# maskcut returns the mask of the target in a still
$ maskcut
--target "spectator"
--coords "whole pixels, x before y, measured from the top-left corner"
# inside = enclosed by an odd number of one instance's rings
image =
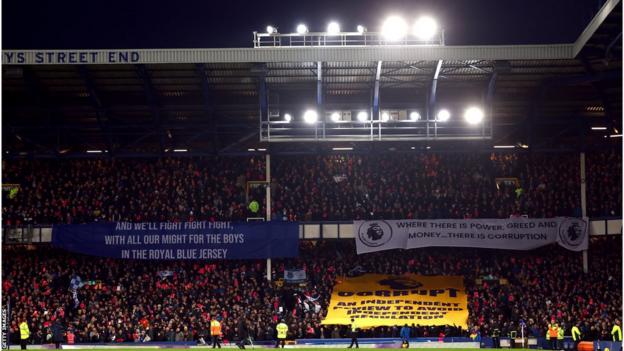
[[[265,280],[265,261],[160,261],[150,262],[82,256],[42,246],[27,250],[18,246],[3,246],[3,299],[10,297],[14,317],[10,324],[15,342],[19,342],[18,316],[25,315],[31,322],[29,326],[34,344],[46,343],[46,329],[62,318],[74,332],[76,343],[133,341],[147,338],[153,341],[198,340],[209,333],[210,320],[221,317],[223,339],[235,340],[238,321],[245,318],[250,336],[257,340],[274,340],[277,320],[285,319],[293,338],[320,337],[320,324],[327,311],[332,289],[337,277],[365,273],[441,275],[460,275],[464,277],[469,309],[468,329],[451,326],[413,326],[412,331],[417,337],[466,336],[472,331],[490,337],[495,325],[504,336],[516,330],[520,319],[527,321],[527,328],[542,337],[553,314],[559,324],[581,321],[588,337],[610,336],[611,327],[621,312],[621,262],[620,237],[591,238],[589,249],[589,274],[583,273],[578,254],[555,246],[519,253],[483,249],[429,248],[356,255],[354,242],[340,241],[301,242],[299,258],[273,261],[274,277],[282,277],[286,267],[304,267],[307,278],[305,287],[289,286],[280,287]],[[79,289],[79,305],[75,309],[72,294],[67,288],[74,272],[79,272],[85,285]],[[399,336],[398,329],[382,327],[361,331],[360,337]],[[349,326],[330,326],[332,339],[348,334]],[[305,309],[304,302],[318,302],[318,309]],[[557,267],[556,279],[547,279],[551,267]],[[163,278],[157,272],[171,270],[174,275]]]

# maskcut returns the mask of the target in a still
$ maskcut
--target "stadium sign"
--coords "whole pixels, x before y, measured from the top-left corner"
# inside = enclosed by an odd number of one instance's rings
[[[127,259],[154,260],[194,260],[255,259],[287,257],[298,257],[299,235],[298,222],[214,222],[198,221],[196,222],[170,222],[130,223],[126,222],[110,223],[95,223],[75,225],[54,225],[52,231],[52,244],[69,251],[90,255]]]
[[[354,278],[338,277],[332,293],[327,315],[321,324],[338,325],[351,325],[351,318],[355,319],[356,325],[362,328],[385,326],[392,326],[415,323],[421,325],[455,325],[466,328],[468,315],[467,300],[462,276],[424,276],[409,274],[398,276],[375,274],[367,274]]]
[[[588,226],[587,221],[581,219],[565,217],[542,219],[514,218],[510,219],[432,220],[402,220],[354,221],[353,229],[355,234],[356,244],[358,254],[394,249],[407,249],[436,246],[449,247],[468,247],[519,250],[528,250],[555,243],[569,250],[576,251],[586,250],[588,246]]]
[[[139,63],[141,59],[139,50],[54,50],[50,51],[46,50],[28,50],[26,51],[3,51],[3,64],[97,64],[118,64]]]

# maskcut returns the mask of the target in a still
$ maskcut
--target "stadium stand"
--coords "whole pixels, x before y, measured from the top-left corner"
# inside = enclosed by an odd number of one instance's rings
[[[583,274],[579,255],[555,246],[522,253],[475,249],[425,249],[356,255],[353,241],[302,241],[300,258],[289,260],[277,260],[272,273],[274,282],[282,277],[285,268],[296,267],[306,269],[307,285],[303,288],[276,285],[265,280],[265,266],[262,261],[156,262],[147,266],[141,261],[128,261],[82,256],[44,247],[9,246],[3,248],[3,297],[10,296],[13,302],[12,334],[15,338],[19,319],[23,315],[31,321],[32,343],[44,343],[52,321],[60,319],[74,330],[77,342],[105,342],[144,341],[146,334],[152,341],[196,341],[207,334],[210,318],[223,317],[224,339],[233,340],[239,318],[244,317],[252,328],[252,335],[257,341],[274,339],[274,325],[283,317],[290,326],[290,337],[334,338],[346,335],[347,329],[321,325],[336,277],[372,272],[393,274],[414,273],[429,275],[463,275],[467,289],[470,314],[469,327],[489,336],[494,328],[499,328],[504,335],[519,328],[518,321],[524,317],[530,335],[542,336],[551,317],[563,322],[568,333],[573,323],[580,322],[586,339],[608,339],[612,322],[621,315],[621,237],[592,238],[589,253],[591,274]],[[413,336],[437,337],[441,332],[448,336],[467,336],[470,332],[452,326],[440,327],[416,326]],[[382,327],[365,332],[365,336],[398,336],[398,328]],[[75,302],[70,288],[75,273],[86,284],[78,290]]]
[[[505,218],[524,215],[531,217],[580,216],[578,155],[570,154],[431,154],[364,155],[339,155],[277,158],[273,182],[273,219],[278,220],[323,220],[441,218]],[[264,180],[264,161],[260,158],[167,158],[160,160],[136,160],[4,161],[4,182],[20,184],[21,190],[13,200],[6,201],[3,208],[3,219],[6,226],[24,224],[81,223],[95,221],[138,221],[234,220],[247,218],[246,182]],[[621,216],[621,153],[589,153],[588,188],[589,216]],[[512,179],[511,183],[497,180],[502,178]],[[264,203],[264,196],[256,196],[257,200]]]

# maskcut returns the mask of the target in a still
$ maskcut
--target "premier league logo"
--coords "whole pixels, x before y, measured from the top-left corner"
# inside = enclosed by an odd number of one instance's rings
[[[358,236],[360,241],[367,246],[372,247],[378,247],[383,245],[390,241],[392,237],[392,228],[384,221],[377,221],[373,222],[364,222],[359,228],[358,232]]]
[[[567,218],[562,221],[559,230],[559,239],[566,247],[571,248],[575,248],[583,244],[585,241],[587,233],[587,225],[585,221],[579,219],[573,218]]]

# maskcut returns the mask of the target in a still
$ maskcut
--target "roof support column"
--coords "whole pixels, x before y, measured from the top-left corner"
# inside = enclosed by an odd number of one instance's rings
[[[263,127],[262,129],[263,122],[267,122],[267,137],[270,141],[270,127],[271,129],[268,113],[268,94],[266,80],[266,74],[263,73],[258,76],[258,83],[259,121],[259,129],[262,133]]]
[[[379,111],[379,100],[380,80],[382,68],[382,61],[378,61],[377,64],[375,80],[374,86],[373,97],[373,101],[371,121],[376,119],[380,120]]]
[[[492,122],[494,118],[493,113],[494,112],[493,105],[493,96],[495,92],[497,75],[499,75],[495,68],[490,76],[488,83],[485,99],[485,105],[486,113],[485,111],[486,118],[490,123],[490,127],[492,126]],[[486,124],[484,120],[482,123],[482,135],[486,134],[485,133],[485,126]]]
[[[437,86],[438,78],[442,68],[443,60],[438,60],[436,65],[432,79],[429,95],[428,96],[428,100],[426,105],[427,119],[427,138],[430,134],[429,129],[429,121],[433,117],[434,123],[434,131],[433,133],[435,138],[437,135],[437,122],[435,122],[435,116],[433,116],[435,106],[436,102],[437,94]]]
[[[151,109],[155,125],[159,138],[160,154],[164,157],[164,134],[162,128],[162,118],[155,89],[151,80],[149,73],[145,67],[145,65],[136,65],[136,71],[138,76],[142,79],[144,86],[144,91],[146,96],[147,102]]]
[[[325,139],[325,126],[326,120],[325,122],[324,99],[324,95],[322,77],[322,62],[318,60],[317,65],[317,90],[316,95],[317,111],[319,119],[322,124],[322,138]]]
[[[214,153],[216,154],[218,150],[217,139],[217,127],[216,118],[213,105],[214,99],[208,80],[208,72],[206,66],[203,64],[197,64],[196,67],[197,74],[199,75],[200,79],[204,109],[207,114],[210,121],[210,129],[212,140],[212,148]]]
[[[86,87],[89,94],[90,99],[93,105],[96,109],[96,117],[98,125],[104,134],[105,136],[108,153],[110,155],[114,153],[112,138],[110,130],[105,124],[103,117],[107,116],[107,112],[104,106],[100,97],[95,88],[95,85],[86,65],[79,65],[79,72],[84,82]]]
[[[428,120],[431,116],[430,115],[435,107],[437,95],[437,86],[438,78],[442,68],[443,60],[438,60],[435,68],[431,84],[429,98],[427,106],[427,116]]]

